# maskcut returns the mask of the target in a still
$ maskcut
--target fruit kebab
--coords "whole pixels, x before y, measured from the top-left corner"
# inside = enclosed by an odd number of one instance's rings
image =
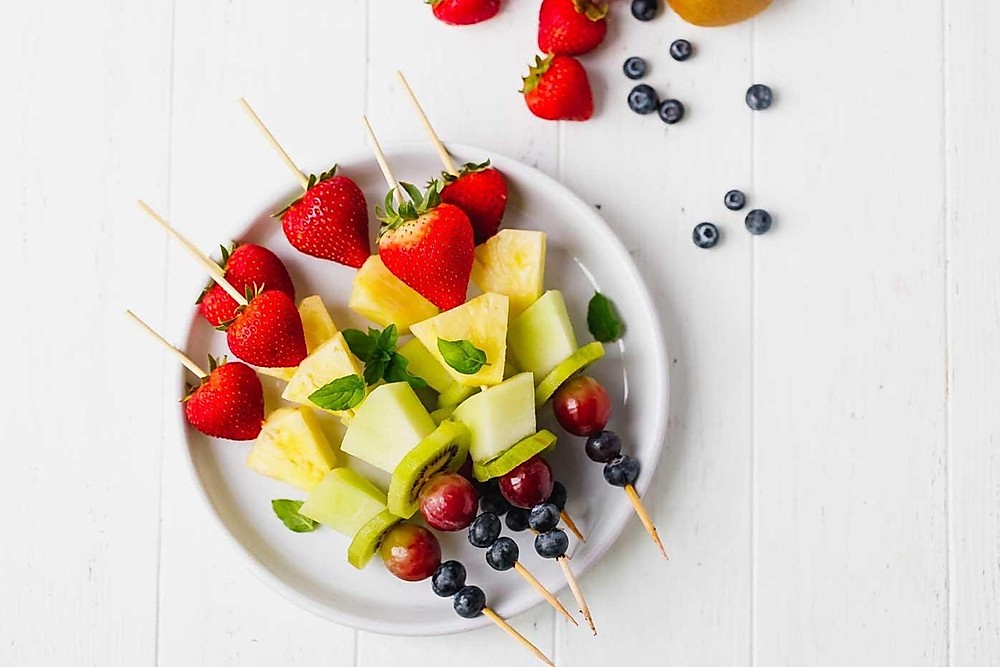
[[[240,362],[221,363],[209,356],[209,372],[202,369],[186,355],[168,342],[159,334],[131,311],[127,310],[125,314],[180,360],[185,367],[199,379],[199,385],[192,388],[184,399],[185,417],[194,428],[208,436],[239,441],[253,440],[260,434],[264,420],[264,405],[263,390],[256,374],[250,367]]]

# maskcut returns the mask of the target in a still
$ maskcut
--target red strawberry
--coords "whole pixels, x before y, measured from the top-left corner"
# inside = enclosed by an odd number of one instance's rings
[[[529,75],[523,79],[524,84],[522,89],[527,105],[533,114],[546,120],[588,120],[593,114],[593,100],[588,77],[584,68],[575,58],[568,56],[549,56],[545,58],[536,55],[535,65],[530,66]]]
[[[250,364],[263,367],[295,367],[308,355],[301,318],[292,299],[282,292],[274,290],[259,293],[250,299],[248,304],[226,328],[228,345],[233,354]]]
[[[210,357],[210,375],[185,398],[185,413],[190,425],[208,436],[233,440],[253,440],[259,434],[264,418],[264,400],[262,386],[254,370],[245,364],[237,362],[219,364],[215,359]]]
[[[453,25],[469,25],[481,22],[491,18],[498,13],[500,6],[500,0],[426,0],[427,4],[431,5],[436,18],[445,23]]]
[[[606,4],[589,0],[542,0],[539,16],[538,45],[542,52],[558,55],[578,55],[586,53],[597,47],[604,40],[607,30],[607,16],[608,8]]]
[[[238,245],[234,244],[230,250],[222,246],[222,266],[225,270],[225,279],[241,293],[259,288],[265,290],[276,289],[287,294],[294,300],[295,290],[287,269],[281,261],[273,252],[261,246],[252,244]],[[216,327],[235,318],[238,304],[213,280],[204,290],[198,300],[199,312],[206,320]]]
[[[489,160],[479,165],[471,163],[464,165],[458,176],[443,174],[445,185],[440,194],[442,201],[457,206],[463,210],[469,218],[473,228],[476,245],[483,243],[497,233],[504,213],[507,201],[507,185],[501,172],[494,168],[489,167]]]
[[[433,181],[426,194],[422,195],[416,187],[408,183],[402,184],[411,200],[400,204],[397,209],[393,207],[393,190],[388,193],[385,202],[385,211],[378,216],[383,222],[378,244],[379,254],[387,268],[398,278],[444,311],[462,304],[465,300],[474,257],[474,234],[469,218],[461,209],[453,205],[441,202],[439,191],[440,183]]]
[[[359,268],[370,255],[367,205],[363,193],[351,178],[336,175],[337,166],[331,170],[318,176],[311,175],[306,192],[275,215],[281,219],[285,234],[292,246],[306,254]]]

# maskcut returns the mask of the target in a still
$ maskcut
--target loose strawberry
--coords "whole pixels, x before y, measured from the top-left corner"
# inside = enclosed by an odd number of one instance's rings
[[[500,6],[500,0],[426,0],[427,4],[431,4],[434,16],[444,23],[455,25],[469,25],[481,22],[491,18],[498,13]]]
[[[542,0],[539,17],[538,44],[541,52],[558,55],[581,55],[594,49],[602,42],[606,35],[608,6],[604,3],[591,0]]]
[[[185,415],[192,426],[206,435],[232,440],[253,440],[260,433],[264,417],[264,402],[262,386],[254,370],[245,364],[238,362],[220,363],[210,356],[210,375],[185,398]]]
[[[222,260],[221,264],[225,271],[225,279],[241,293],[256,289],[268,290],[275,289],[285,293],[294,300],[295,296],[295,289],[288,272],[281,260],[271,251],[259,245],[249,244],[239,245],[235,244],[230,248],[222,247]],[[235,318],[238,305],[217,283],[211,281],[197,301],[199,313],[209,322],[216,327]]]
[[[593,114],[593,100],[588,77],[584,68],[575,58],[568,56],[536,56],[535,64],[530,67],[529,75],[523,79],[523,93],[528,107],[534,115],[547,120],[588,120]]]
[[[501,172],[491,167],[488,160],[481,164],[468,163],[464,165],[457,176],[448,173],[442,174],[445,185],[440,194],[442,201],[457,206],[463,210],[469,218],[473,228],[475,244],[479,245],[496,234],[500,226],[507,202],[507,184]]]
[[[402,185],[411,199],[394,208],[392,190],[386,195],[384,212],[379,212],[379,219],[383,222],[378,243],[379,254],[388,270],[443,311],[464,303],[474,257],[474,233],[468,217],[459,207],[441,202],[439,191],[440,183],[433,182],[425,195],[409,182]]]
[[[367,205],[362,191],[349,177],[335,175],[338,167],[334,166],[331,170],[318,176],[310,175],[306,192],[275,215],[281,219],[285,234],[292,246],[306,254],[359,268],[369,256],[370,252]]]
[[[247,306],[239,311],[235,319],[230,323],[221,326],[226,329],[228,345],[233,354],[250,364],[263,367],[295,367],[308,355],[302,322],[293,300],[284,293],[274,290],[252,295]]]

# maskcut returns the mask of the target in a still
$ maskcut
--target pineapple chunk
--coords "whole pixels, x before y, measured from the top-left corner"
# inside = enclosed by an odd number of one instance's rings
[[[467,386],[497,385],[503,380],[505,362],[508,313],[508,296],[488,292],[464,304],[425,321],[412,325],[412,332],[459,384]],[[476,373],[467,375],[459,372],[447,365],[438,349],[438,338],[450,341],[467,340],[486,354],[487,364]]]
[[[398,348],[398,352],[408,360],[407,371],[423,379],[433,389],[439,393],[443,392],[455,382],[446,369],[417,338],[413,338],[405,344]]]
[[[298,309],[303,326],[308,353],[311,353],[322,344],[334,336],[338,330],[320,296],[313,295],[303,299],[300,303]],[[256,369],[263,374],[287,382],[291,380],[297,369],[296,367],[284,368],[268,368],[262,367]]]
[[[355,277],[348,305],[354,311],[382,327],[395,324],[400,334],[408,333],[411,325],[436,315],[440,310],[424,297],[401,281],[388,270],[378,255],[373,255],[365,262]]]
[[[363,372],[360,364],[350,351],[342,333],[338,332],[305,359],[301,363],[282,394],[282,398],[291,402],[317,408],[319,407],[308,399],[312,393],[334,380],[350,375],[362,376]],[[346,421],[350,416],[346,411],[340,412],[328,411]]]
[[[543,289],[546,243],[545,232],[513,229],[504,229],[475,249],[475,257],[471,277],[472,281],[484,292],[492,292],[509,296],[509,315],[511,319],[516,317],[541,296]]]
[[[336,456],[321,428],[317,417],[306,408],[282,408],[273,412],[266,420],[246,460],[246,465],[259,473],[288,483],[307,492],[311,491],[336,464]]]

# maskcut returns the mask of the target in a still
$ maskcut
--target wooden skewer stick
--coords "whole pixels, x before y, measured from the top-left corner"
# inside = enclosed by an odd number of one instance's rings
[[[170,352],[192,373],[200,379],[204,379],[208,377],[207,373],[185,354],[180,350],[171,344],[152,328],[130,310],[125,310],[126,315],[135,322]]]
[[[377,162],[383,175],[387,185],[390,190],[394,191],[397,203],[402,203],[402,192],[398,181],[394,176],[382,150],[380,144],[366,115],[362,119],[373,146]]]
[[[576,620],[555,596],[536,579],[532,573],[518,561],[514,562],[514,569],[556,610],[565,616],[575,626],[579,626]]]
[[[568,560],[564,555],[556,559],[563,571],[567,581],[584,617],[594,636],[598,635],[589,608],[573,572],[569,565]]]
[[[560,516],[566,526],[582,543],[587,543],[585,538],[569,514],[565,510],[561,510]]]
[[[501,617],[494,611],[488,607],[485,607],[482,612],[486,616],[498,626],[529,650],[540,660],[550,667],[556,667],[554,663],[532,643],[511,626]]]
[[[658,534],[656,528],[651,519],[634,486],[629,484],[624,487],[627,495],[633,506],[644,527],[666,560],[670,560]]]
[[[397,70],[398,77],[413,106],[426,130],[433,145],[439,156],[446,171],[456,177],[459,173],[452,157],[433,128],[422,107],[401,70]]]
[[[239,102],[249,116],[282,159],[285,164],[297,179],[303,190],[307,190],[309,186],[309,178],[303,173],[276,139],[244,97],[240,97]]]
[[[143,201],[139,199],[138,203],[140,208],[167,230],[173,238],[177,239],[181,244],[191,255],[207,272],[212,280],[218,284],[241,306],[247,306],[247,299],[224,278],[224,273],[218,265],[204,254],[191,242],[178,232],[161,216]]]

